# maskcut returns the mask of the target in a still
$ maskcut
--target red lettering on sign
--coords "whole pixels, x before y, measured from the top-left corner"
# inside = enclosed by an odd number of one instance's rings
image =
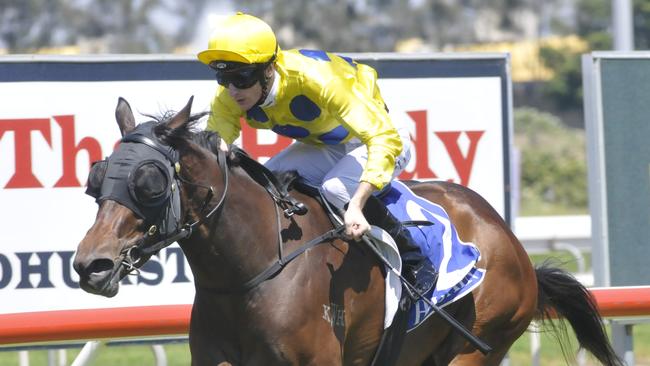
[[[91,137],[85,137],[77,144],[75,144],[75,125],[74,116],[69,115],[63,116],[55,116],[54,119],[60,126],[62,130],[62,152],[63,174],[59,180],[55,183],[54,187],[77,187],[82,185],[77,178],[76,169],[76,159],[77,155],[81,150],[85,150],[88,154],[89,162],[100,160],[102,156],[101,147],[98,141]]]
[[[51,131],[49,119],[0,119],[0,140],[5,132],[11,131],[14,132],[15,156],[15,172],[4,188],[38,188],[43,187],[42,183],[34,176],[32,169],[32,156],[31,131],[40,132],[47,143],[51,146]]]
[[[461,131],[450,131],[446,132],[437,132],[435,133],[443,143],[449,155],[460,179],[460,184],[466,186],[469,184],[470,177],[478,143],[485,131],[466,131],[464,132],[469,139],[470,143],[466,158],[463,157],[458,144],[458,139],[461,134]]]
[[[485,131],[447,131],[445,132],[435,132],[435,136],[437,136],[443,144],[460,180],[460,184],[468,186],[478,143]],[[415,134],[411,136],[415,153],[412,154],[415,161],[415,167],[412,172],[405,171],[398,177],[401,179],[434,179],[439,177],[431,168],[429,160],[429,141],[427,111],[425,110],[406,112],[415,124]],[[464,132],[469,140],[469,147],[466,157],[461,153],[461,149],[458,145],[458,139]],[[447,181],[454,181],[451,178]]]
[[[262,144],[258,143],[257,130],[251,127],[242,119],[240,122],[242,127],[241,134],[241,138],[242,148],[253,157],[258,160],[261,157],[272,157],[291,144],[293,140],[290,138],[276,134],[277,138],[276,142],[272,144]]]
[[[433,179],[438,177],[430,167],[429,161],[428,146],[429,146],[427,128],[427,110],[422,110],[420,111],[412,111],[406,112],[415,123],[415,135],[411,137],[413,144],[413,148],[416,152],[412,156],[415,160],[415,167],[413,172],[407,172],[406,170],[400,174],[399,178],[403,180],[416,179]]]
[[[39,132],[51,147],[51,128],[49,119],[36,118],[38,119],[0,119],[0,140],[6,132],[14,132],[15,140],[15,172],[4,188],[39,188],[43,186],[32,171],[32,150],[31,132]],[[78,187],[82,185],[76,175],[76,158],[82,150],[86,151],[90,162],[101,159],[102,155],[101,146],[97,139],[92,137],[84,137],[76,144],[75,119],[72,114],[52,117],[61,128],[62,134],[62,157],[63,173],[53,187]],[[446,131],[444,132],[435,132],[433,136],[437,137],[443,144],[460,180],[460,184],[468,186],[470,179],[478,144],[485,131]],[[415,163],[412,171],[405,171],[400,175],[400,179],[432,179],[439,178],[430,165],[427,110],[406,111],[415,124],[415,132],[412,136]],[[276,135],[276,141],[269,144],[259,143],[257,131],[242,120],[241,140],[243,148],[254,158],[272,157],[291,144],[293,140],[284,136]],[[469,138],[469,147],[464,157],[457,140],[463,133]],[[435,157],[436,160],[447,157]]]

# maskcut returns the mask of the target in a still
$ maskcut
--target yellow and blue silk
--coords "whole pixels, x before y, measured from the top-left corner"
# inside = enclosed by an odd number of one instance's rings
[[[206,128],[218,132],[229,144],[238,138],[241,130],[240,117],[244,118],[251,127],[259,129],[270,129],[278,134],[290,137],[307,144],[322,145],[344,144],[355,136],[368,147],[368,160],[360,179],[380,189],[391,181],[396,157],[402,152],[402,142],[390,119],[378,87],[376,71],[370,67],[328,52],[313,50],[289,50],[277,52],[276,70],[280,77],[277,94],[272,105],[265,107],[256,106],[244,112],[229,94],[226,88],[219,86],[211,107],[212,111]]]

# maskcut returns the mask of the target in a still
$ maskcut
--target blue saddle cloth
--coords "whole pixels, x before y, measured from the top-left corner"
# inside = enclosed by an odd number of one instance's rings
[[[436,287],[430,291],[426,295],[433,303],[440,307],[450,304],[466,295],[483,281],[485,270],[475,267],[476,263],[480,258],[480,252],[474,244],[461,241],[448,215],[442,207],[416,195],[407,186],[400,182],[394,180],[388,189],[380,197],[391,213],[398,219],[402,221],[429,221],[434,225],[413,226],[407,227],[415,242],[439,272],[439,277]],[[429,317],[433,312],[430,306],[420,299],[410,309],[408,325],[408,331],[412,330]]]

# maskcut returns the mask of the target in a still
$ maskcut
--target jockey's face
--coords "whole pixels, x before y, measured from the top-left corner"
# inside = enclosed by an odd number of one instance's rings
[[[253,107],[263,96],[263,89],[259,81],[247,88],[239,88],[232,83],[228,83],[227,87],[230,95],[236,102],[243,111],[247,111]],[[265,76],[268,81],[269,89],[274,80],[274,70],[273,65],[269,65],[264,71]]]
[[[260,99],[262,95],[262,88],[259,82],[257,82],[252,86],[245,89],[240,89],[234,86],[233,84],[229,84],[228,89],[229,94],[236,102],[243,111],[246,111],[252,108]]]

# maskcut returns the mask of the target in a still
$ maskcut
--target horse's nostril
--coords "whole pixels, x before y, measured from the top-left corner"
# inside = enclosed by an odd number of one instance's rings
[[[100,259],[96,259],[91,262],[84,271],[86,275],[88,275],[110,271],[113,269],[114,264],[112,260],[105,258]]]

